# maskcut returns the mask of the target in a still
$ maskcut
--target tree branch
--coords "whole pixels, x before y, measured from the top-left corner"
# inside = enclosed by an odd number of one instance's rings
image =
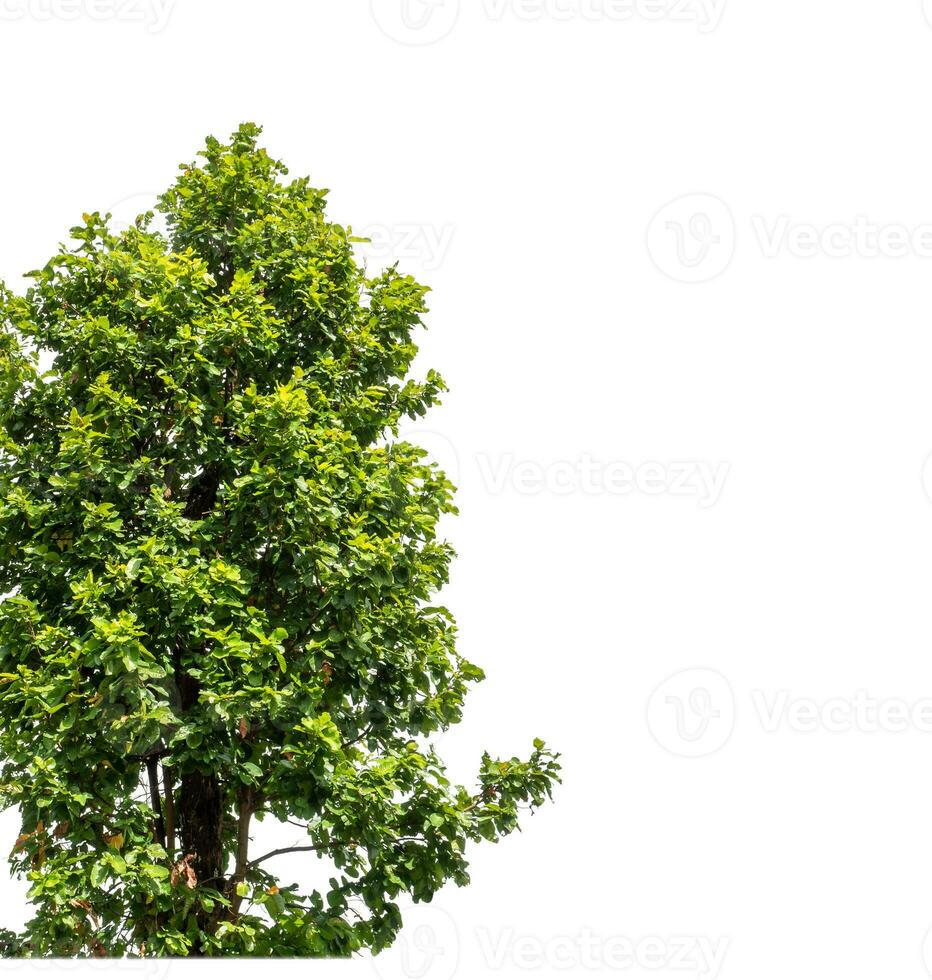
[[[176,844],[176,819],[173,789],[173,782],[174,774],[172,768],[163,766],[163,775],[166,833],[166,847],[170,860],[173,860]]]
[[[282,848],[271,851],[249,862],[246,866],[247,871],[262,863],[267,860],[280,855],[299,852],[314,852],[324,850],[333,846],[339,847],[354,846],[354,842],[349,842],[347,845],[340,842],[331,842],[330,844],[324,845],[313,845]]]
[[[151,805],[156,817],[155,824],[155,842],[165,846],[165,824],[159,787],[158,760],[157,756],[153,755],[147,759],[147,766]]]
[[[246,872],[267,860],[280,855],[301,852],[317,852],[324,851],[334,848],[347,848],[361,846],[359,841],[331,841],[325,844],[298,846],[277,849],[269,852],[249,862],[246,866]],[[403,836],[389,839],[387,843],[394,844],[410,842],[429,843],[423,836]]]
[[[356,737],[350,740],[343,742],[342,748],[345,749],[367,738],[374,728],[374,723],[369,725]]]
[[[236,892],[236,885],[243,881],[250,866],[248,859],[249,835],[249,828],[253,810],[253,804],[252,793],[247,787],[240,792],[239,805],[239,817],[237,835],[237,849],[235,870],[231,884],[233,887],[231,913],[232,917],[238,915],[242,902],[242,897]]]

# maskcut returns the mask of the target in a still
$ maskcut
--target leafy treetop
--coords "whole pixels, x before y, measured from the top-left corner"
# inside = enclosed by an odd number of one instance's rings
[[[296,178],[257,145],[258,127],[243,124],[227,144],[209,138],[200,163],[189,164],[159,201],[169,232],[155,232],[151,213],[117,235],[99,213],[87,215],[21,298],[0,284],[0,593],[0,802],[22,812],[22,832],[11,853],[13,871],[28,877],[35,914],[22,934],[5,933],[6,952],[21,955],[341,955],[388,946],[400,928],[399,897],[428,901],[445,882],[467,883],[466,843],[516,830],[520,808],[542,804],[559,772],[555,756],[538,740],[528,760],[483,757],[475,789],[451,784],[428,738],[459,720],[467,686],[483,674],[456,653],[454,620],[433,598],[446,581],[452,550],[436,536],[439,517],[454,511],[451,484],[421,451],[396,437],[401,420],[422,415],[444,389],[439,375],[408,379],[427,289],[394,268],[372,277],[354,260],[352,232],[326,220],[325,193]],[[319,867],[330,882],[317,889],[276,880],[250,848],[251,821],[268,817],[302,826],[302,877]]]

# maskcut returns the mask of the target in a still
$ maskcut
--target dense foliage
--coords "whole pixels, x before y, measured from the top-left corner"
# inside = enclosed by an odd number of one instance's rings
[[[520,809],[544,802],[558,773],[557,759],[537,740],[527,761],[484,758],[473,790],[450,783],[429,736],[459,721],[466,689],[482,672],[456,654],[452,615],[431,600],[446,581],[452,552],[435,534],[440,516],[453,511],[451,484],[420,450],[396,437],[400,420],[422,415],[444,389],[439,375],[408,379],[427,289],[394,268],[372,277],[354,259],[352,233],[325,218],[325,193],[297,179],[257,146],[258,127],[244,124],[225,145],[214,138],[159,202],[169,231],[159,234],[149,214],[120,235],[108,230],[107,215],[89,214],[20,298],[0,286],[0,593],[0,803],[20,810],[23,830],[11,849],[12,870],[29,878],[34,915],[23,934],[4,934],[8,955],[340,955],[388,946],[401,926],[398,899],[429,900],[444,882],[468,882],[465,846],[514,831]],[[289,820],[307,830],[293,872],[311,885],[276,881],[249,847],[253,819]]]

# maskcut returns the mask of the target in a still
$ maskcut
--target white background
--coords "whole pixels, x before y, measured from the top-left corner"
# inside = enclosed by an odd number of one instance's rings
[[[380,961],[275,968],[389,979],[599,975],[736,980],[925,978],[923,943],[932,923],[932,595],[932,510],[922,477],[932,446],[932,29],[919,0],[724,0],[361,0],[176,0],[0,0],[2,123],[0,277],[20,289],[20,274],[44,261],[84,211],[109,208],[125,221],[169,183],[210,132],[224,137],[242,120],[262,122],[269,151],[331,191],[331,216],[373,234],[367,257],[373,268],[395,259],[435,288],[420,365],[439,368],[453,389],[440,410],[413,429],[459,481],[462,516],[447,528],[460,553],[447,599],[460,620],[462,652],[488,669],[460,727],[440,743],[458,779],[470,779],[482,750],[522,754],[538,734],[562,751],[566,777],[554,803],[503,844],[475,849],[471,888],[444,890]],[[2,924],[23,921],[22,887],[1,882]],[[148,976],[182,973],[182,965],[133,967]],[[11,815],[0,822],[3,851],[19,829]],[[291,857],[281,874],[317,867]]]

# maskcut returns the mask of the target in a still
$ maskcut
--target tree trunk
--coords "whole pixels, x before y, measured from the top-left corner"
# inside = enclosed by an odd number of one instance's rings
[[[197,875],[198,883],[222,891],[225,883],[223,879],[224,870],[222,838],[223,792],[217,775],[197,771],[182,775],[180,790],[176,803],[178,814],[182,853],[194,855],[191,863]]]
[[[200,885],[223,891],[226,883],[224,878],[225,868],[222,838],[224,807],[223,787],[217,774],[195,770],[181,775],[179,791],[174,806],[182,857],[192,854],[191,863]],[[180,669],[180,657],[176,657],[177,674],[182,713],[187,713],[197,704],[200,691],[198,682]]]

